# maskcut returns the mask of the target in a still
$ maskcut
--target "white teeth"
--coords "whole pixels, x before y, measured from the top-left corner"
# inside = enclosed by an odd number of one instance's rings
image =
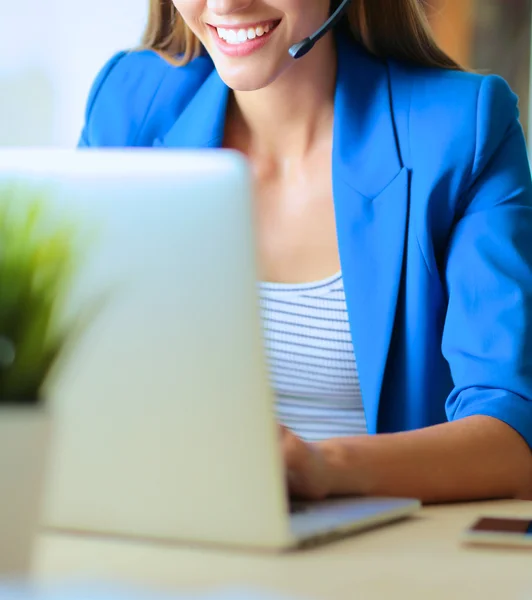
[[[273,29],[273,25],[268,24],[264,26],[260,25],[255,28],[241,29],[238,30],[232,29],[217,28],[217,32],[220,38],[231,44],[239,44],[261,37]]]

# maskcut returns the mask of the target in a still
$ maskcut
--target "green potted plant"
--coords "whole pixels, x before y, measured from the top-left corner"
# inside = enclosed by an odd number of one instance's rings
[[[30,567],[34,537],[39,523],[51,423],[44,392],[45,384],[74,330],[73,325],[67,326],[62,315],[62,307],[74,275],[79,255],[77,234],[71,224],[53,214],[46,192],[15,183],[0,187],[0,479],[3,485],[0,500],[0,576],[26,574]]]

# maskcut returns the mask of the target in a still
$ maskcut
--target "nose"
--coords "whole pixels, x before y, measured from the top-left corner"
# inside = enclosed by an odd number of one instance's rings
[[[248,8],[256,1],[254,0],[207,0],[207,6],[210,12],[219,16],[223,16],[238,12]]]

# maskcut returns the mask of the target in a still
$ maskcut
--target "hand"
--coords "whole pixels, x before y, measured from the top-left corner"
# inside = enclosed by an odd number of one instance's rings
[[[303,441],[284,426],[280,426],[281,439],[287,475],[288,490],[291,496],[305,500],[322,500],[331,494],[332,476],[331,469],[327,463],[326,457],[320,445]]]

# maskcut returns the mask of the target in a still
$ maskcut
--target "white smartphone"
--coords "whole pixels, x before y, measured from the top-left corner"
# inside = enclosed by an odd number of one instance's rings
[[[492,517],[481,517],[468,528],[462,536],[462,540],[465,544],[514,547],[528,547],[532,549],[532,519],[520,518]]]

